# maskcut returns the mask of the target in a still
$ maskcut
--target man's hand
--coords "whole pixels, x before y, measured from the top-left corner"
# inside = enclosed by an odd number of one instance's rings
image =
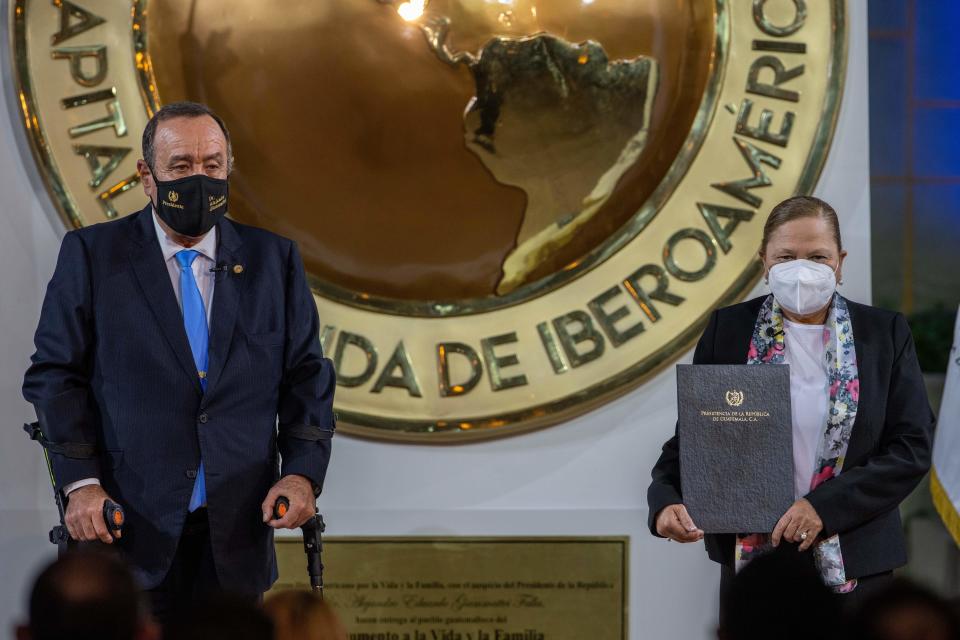
[[[656,529],[658,534],[672,540],[683,543],[695,542],[703,539],[704,532],[696,527],[683,504],[674,504],[663,508],[656,516]]]
[[[803,497],[795,502],[781,518],[776,525],[772,533],[772,542],[775,547],[783,540],[790,542],[801,543],[798,551],[805,551],[811,547],[823,529],[823,523],[810,502]]]
[[[107,544],[111,544],[114,538],[104,521],[103,512],[104,502],[110,498],[100,485],[87,485],[73,491],[68,495],[67,506],[64,519],[70,536],[75,540],[83,542],[98,540]],[[121,533],[117,532],[116,537],[120,537]]]
[[[299,527],[316,514],[315,498],[311,481],[303,476],[294,474],[282,477],[269,491],[262,505],[263,522],[275,529],[283,528],[294,529]],[[279,519],[273,519],[273,512],[275,501],[281,496],[285,496],[289,501],[290,505],[286,515]]]

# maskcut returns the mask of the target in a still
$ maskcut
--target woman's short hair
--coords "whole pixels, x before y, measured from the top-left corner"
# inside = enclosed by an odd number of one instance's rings
[[[812,196],[794,196],[783,201],[776,205],[770,213],[764,225],[760,252],[765,253],[768,242],[774,231],[783,225],[794,220],[807,217],[819,217],[827,221],[836,242],[838,250],[842,250],[840,228],[837,213],[827,202]]]

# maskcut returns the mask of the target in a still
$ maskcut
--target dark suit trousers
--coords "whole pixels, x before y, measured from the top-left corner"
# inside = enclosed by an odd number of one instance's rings
[[[836,595],[840,600],[845,615],[849,616],[853,614],[862,606],[863,602],[871,598],[876,592],[884,589],[893,580],[893,572],[889,571],[874,575],[858,578],[858,585],[852,592]],[[723,625],[724,610],[722,604],[735,576],[734,568],[721,564],[720,599],[721,604],[720,611],[720,624]],[[773,553],[796,553],[796,545],[786,544],[777,548]],[[813,552],[807,551],[802,554],[803,558],[813,564]]]
[[[216,572],[213,556],[206,508],[200,508],[188,516],[169,571],[161,584],[148,592],[154,616],[159,623],[166,624],[180,609],[188,607],[193,601],[221,592],[222,588]]]

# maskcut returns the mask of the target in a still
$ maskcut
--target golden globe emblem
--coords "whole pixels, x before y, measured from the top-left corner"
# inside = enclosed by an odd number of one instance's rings
[[[507,0],[326,0],[320,3],[241,2],[225,13],[214,3],[137,0],[130,5],[104,0],[18,0],[11,3],[15,58],[24,122],[51,193],[70,223],[79,227],[137,210],[145,203],[135,172],[139,134],[149,115],[164,102],[191,98],[211,104],[230,124],[238,166],[231,178],[230,216],[291,236],[299,242],[323,322],[321,339],[338,370],[337,408],[343,429],[364,436],[430,441],[471,439],[547,425],[587,410],[637,385],[692,344],[713,307],[741,298],[760,274],[756,255],[766,210],[792,193],[810,192],[822,167],[837,113],[845,58],[845,9],[842,0],[691,0]]]

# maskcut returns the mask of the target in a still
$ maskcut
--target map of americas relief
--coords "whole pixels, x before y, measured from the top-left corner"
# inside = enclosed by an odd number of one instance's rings
[[[449,17],[429,11],[422,0],[400,4],[397,18],[417,21],[433,53],[445,64],[467,66],[474,80],[475,93],[464,112],[465,143],[499,182],[521,188],[528,198],[514,248],[506,257],[497,293],[503,295],[517,288],[540,262],[566,244],[607,200],[623,173],[635,163],[646,144],[658,76],[657,61],[646,56],[610,61],[601,44],[591,41],[572,43],[546,32],[520,37],[493,37],[476,53],[452,50],[447,42],[454,25]]]

